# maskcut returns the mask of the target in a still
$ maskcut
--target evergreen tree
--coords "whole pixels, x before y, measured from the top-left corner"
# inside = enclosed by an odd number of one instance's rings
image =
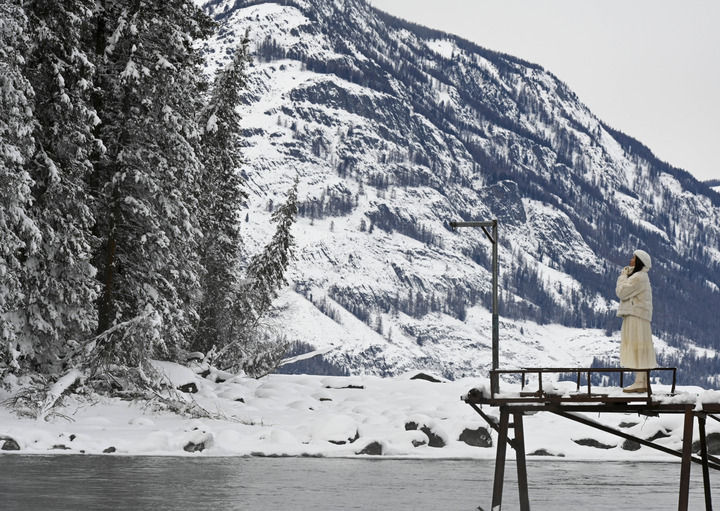
[[[245,291],[250,303],[250,312],[249,317],[255,320],[263,315],[269,310],[278,290],[287,283],[285,274],[291,258],[294,244],[294,238],[291,232],[297,213],[297,187],[298,183],[297,179],[289,191],[285,203],[273,213],[272,219],[276,224],[276,231],[271,240],[265,247],[263,252],[253,257],[247,269],[247,286]]]
[[[203,175],[203,194],[200,200],[201,211],[200,220],[203,237],[201,244],[201,261],[204,271],[202,282],[202,300],[199,307],[199,321],[195,332],[194,349],[207,353],[214,346],[222,347],[233,341],[231,334],[233,319],[233,301],[239,285],[239,257],[241,253],[241,237],[239,228],[240,210],[246,197],[239,169],[241,163],[240,146],[240,117],[236,109],[241,102],[241,95],[246,86],[245,68],[250,61],[248,49],[249,39],[246,33],[231,62],[216,75],[207,106],[200,117],[200,125],[203,130],[202,141],[205,169]]]
[[[285,203],[274,211],[271,218],[276,224],[275,233],[262,252],[252,257],[246,271],[246,277],[235,298],[230,333],[231,342],[215,352],[208,355],[209,359],[227,368],[241,369],[253,375],[263,374],[272,368],[277,363],[284,352],[286,346],[262,330],[261,320],[271,311],[272,303],[279,289],[287,283],[285,276],[292,254],[294,240],[291,229],[297,214],[297,188],[298,182],[297,177],[289,192]]]
[[[95,187],[99,197],[97,232],[102,242],[96,260],[102,290],[98,305],[99,352],[108,363],[116,362],[128,367],[142,367],[150,356],[175,357],[191,337],[200,286],[198,198],[202,189],[202,165],[197,153],[200,134],[197,128],[197,113],[201,110],[202,92],[205,85],[196,41],[209,35],[213,23],[189,0],[174,0],[159,3],[142,0],[106,0],[99,4],[96,20],[95,47],[99,61],[96,82],[103,89],[95,104],[101,123],[97,132],[107,149],[102,158],[98,160]]]
[[[34,348],[30,340],[19,335],[22,328],[22,288],[25,278],[27,254],[36,251],[40,234],[28,212],[32,200],[31,189],[33,182],[25,168],[36,150],[33,137],[32,87],[22,73],[29,44],[26,17],[18,2],[2,2],[0,6],[0,377],[6,368],[18,371],[24,358],[32,354]]]
[[[86,179],[92,172],[91,155],[102,151],[102,144],[94,137],[92,130],[98,119],[90,103],[94,68],[83,47],[93,4],[87,0],[56,1],[35,0],[26,2],[25,7],[35,40],[26,64],[26,74],[35,91],[35,129],[36,151],[29,167],[34,182],[32,215],[42,237],[38,249],[29,254],[25,264],[28,270],[24,284],[25,336],[34,340],[33,360],[37,369],[46,374],[56,372],[68,341],[86,339],[95,330],[96,320],[94,304],[97,294],[97,285],[91,259],[95,240],[91,232],[94,223],[93,202],[88,194]]]

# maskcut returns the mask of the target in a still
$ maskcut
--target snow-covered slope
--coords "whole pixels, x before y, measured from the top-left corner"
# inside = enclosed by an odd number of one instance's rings
[[[223,64],[248,28],[255,52],[243,116],[250,213],[244,226],[250,253],[270,236],[269,214],[299,175],[300,217],[295,228],[297,247],[291,288],[280,298],[285,307],[275,323],[288,340],[305,343],[297,349],[325,349],[323,370],[392,375],[414,368],[428,368],[448,377],[483,374],[489,366],[490,246],[481,231],[450,231],[448,220],[500,220],[501,304],[501,365],[588,365],[594,356],[616,355],[618,343],[613,291],[616,274],[640,246],[653,255],[658,345],[720,347],[715,333],[720,323],[720,257],[720,196],[682,171],[657,160],[643,145],[599,121],[562,82],[538,66],[480,48],[458,38],[397,20],[358,0],[235,1],[211,0],[205,6],[223,27],[206,47],[209,73]]]

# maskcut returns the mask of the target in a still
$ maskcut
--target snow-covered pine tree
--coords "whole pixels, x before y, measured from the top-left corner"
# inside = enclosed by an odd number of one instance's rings
[[[92,229],[94,224],[93,203],[88,191],[87,179],[92,173],[91,156],[102,151],[102,144],[93,134],[93,128],[99,121],[91,105],[92,79],[94,67],[85,51],[84,46],[94,3],[90,0],[32,0],[23,2],[33,36],[33,44],[26,63],[25,72],[35,92],[35,128],[36,152],[28,168],[34,182],[32,216],[41,233],[41,241],[36,251],[29,252],[25,264],[27,271],[24,283],[24,337],[33,340],[32,363],[43,374],[57,373],[69,341],[87,339],[95,331],[97,287],[92,259],[94,240]]]
[[[6,370],[19,371],[24,358],[32,353],[33,347],[29,340],[17,335],[22,326],[22,287],[25,271],[24,261],[28,253],[35,251],[39,240],[39,233],[28,212],[31,202],[32,179],[25,168],[35,151],[35,145],[32,135],[34,127],[32,108],[33,92],[30,84],[22,73],[29,44],[27,32],[27,20],[19,2],[1,2],[0,7],[0,378]]]
[[[150,355],[173,359],[191,337],[191,327],[195,320],[199,289],[200,269],[197,252],[201,234],[197,219],[202,169],[196,150],[198,137],[197,120],[201,105],[204,82],[201,59],[194,43],[210,34],[212,23],[190,0],[149,1],[143,0],[105,0],[98,3],[95,41],[98,61],[96,82],[103,90],[102,96],[97,98],[96,109],[101,120],[98,133],[107,150],[96,165],[97,189],[100,199],[97,231],[102,243],[97,257],[98,277],[102,285],[99,309],[97,353],[108,363],[138,369],[136,376],[142,377]]]
[[[243,91],[246,87],[246,67],[250,61],[248,46],[249,40],[247,31],[229,64],[216,74],[206,107],[202,113],[200,123],[203,133],[201,140],[205,167],[203,175],[203,193],[200,199],[200,222],[203,234],[201,245],[201,261],[204,271],[202,282],[202,295],[193,348],[206,353],[215,346],[220,349],[235,340],[232,336],[234,329],[233,306],[239,283],[239,258],[242,253],[240,228],[240,211],[246,197],[239,168],[241,163],[240,145],[240,115],[235,108],[241,103]]]
[[[210,356],[210,360],[225,368],[241,369],[253,376],[264,374],[275,366],[284,353],[286,345],[281,336],[273,336],[270,332],[263,330],[262,320],[271,312],[273,300],[277,297],[278,290],[287,284],[285,275],[293,253],[294,239],[291,230],[297,214],[297,190],[298,182],[297,178],[288,192],[286,202],[272,213],[272,219],[276,224],[275,233],[262,252],[252,257],[246,271],[246,277],[235,299],[233,310],[232,336],[235,340]]]
[[[265,314],[270,308],[278,290],[287,283],[285,274],[293,253],[294,239],[291,230],[297,214],[297,194],[298,178],[289,190],[286,201],[272,213],[272,220],[276,225],[276,230],[271,240],[265,247],[263,252],[253,257],[247,269],[246,279],[248,284],[245,290],[250,299],[254,318],[257,318]]]

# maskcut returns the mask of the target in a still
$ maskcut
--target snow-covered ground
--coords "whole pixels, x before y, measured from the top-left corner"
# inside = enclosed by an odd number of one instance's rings
[[[259,379],[237,376],[220,383],[202,377],[187,367],[160,361],[157,365],[175,386],[194,383],[198,392],[184,395],[214,415],[213,419],[193,419],[158,410],[152,404],[99,397],[91,399],[66,396],[58,412],[47,421],[19,418],[7,408],[0,406],[0,452],[29,454],[70,453],[138,455],[245,456],[249,455],[350,457],[375,455],[416,458],[494,458],[497,436],[474,410],[460,399],[471,388],[487,386],[487,380],[480,378],[435,382],[411,378],[416,372],[390,378],[372,376],[331,377],[299,375],[272,375]],[[541,411],[525,418],[526,451],[530,454],[538,451],[575,460],[670,460],[674,458],[645,447],[632,451],[623,449],[623,439]],[[681,448],[682,414],[648,418],[630,414],[588,414],[592,419],[645,439],[659,435],[657,442],[674,449]],[[694,387],[678,388],[687,403],[707,398],[709,393]],[[466,429],[478,433],[474,438],[487,447],[470,445],[459,438],[468,436]],[[720,432],[720,423],[708,421],[708,434]],[[502,383],[501,392],[517,392],[517,385]],[[667,386],[653,385],[656,395],[669,391]],[[485,407],[484,412],[497,417],[497,409]],[[554,384],[559,388],[575,385],[568,382]],[[0,402],[9,396],[0,392]]]

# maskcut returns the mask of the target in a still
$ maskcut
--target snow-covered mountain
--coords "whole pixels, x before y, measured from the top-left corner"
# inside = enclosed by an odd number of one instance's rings
[[[414,368],[430,369],[449,377],[484,374],[490,365],[490,244],[481,231],[448,229],[448,220],[500,220],[501,365],[588,365],[593,357],[617,354],[619,320],[614,317],[614,283],[619,270],[639,247],[652,254],[657,344],[673,353],[689,345],[720,349],[720,195],[688,174],[657,159],[644,145],[598,120],[560,80],[539,66],[482,48],[454,36],[404,22],[374,9],[362,0],[210,0],[204,6],[222,26],[206,47],[209,73],[223,65],[248,28],[255,54],[244,113],[246,173],[250,197],[244,232],[250,252],[270,235],[269,215],[298,174],[300,214],[295,230],[297,246],[291,286],[282,296],[277,329],[300,350],[321,350],[322,356],[296,363],[296,368],[321,372],[395,374]]]

